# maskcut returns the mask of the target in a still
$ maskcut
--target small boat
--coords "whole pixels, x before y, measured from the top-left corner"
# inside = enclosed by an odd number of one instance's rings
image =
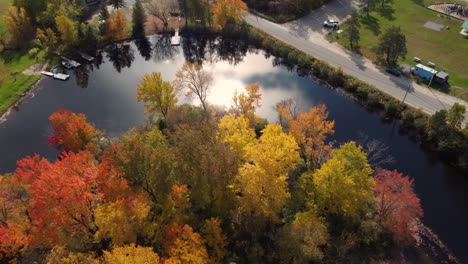
[[[70,77],[70,75],[61,73],[58,73],[53,75],[54,79],[57,79],[65,81],[66,80]]]
[[[42,71],[41,74],[51,77],[55,76],[54,75],[54,73],[45,71]]]
[[[62,61],[62,65],[68,69],[72,69],[74,66],[70,63],[67,61]]]
[[[82,52],[79,52],[80,56],[85,60],[89,62],[92,62],[95,58],[89,55]]]

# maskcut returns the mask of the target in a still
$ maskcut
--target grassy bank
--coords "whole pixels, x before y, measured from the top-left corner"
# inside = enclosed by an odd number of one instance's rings
[[[23,96],[26,91],[41,77],[37,76],[34,76],[21,74],[17,74],[16,78],[9,78],[0,88],[0,115],[6,112],[8,108],[14,104],[19,98]]]
[[[448,72],[450,76],[449,82],[451,86],[447,91],[443,91],[468,101],[468,39],[463,38],[459,33],[461,29],[462,21],[443,15],[439,17],[437,12],[428,9],[424,7],[437,1],[394,0],[393,5],[388,5],[382,9],[379,4],[376,11],[370,12],[369,18],[364,12],[360,17],[361,29],[360,52],[365,56],[375,61],[380,62],[375,50],[379,38],[387,28],[394,25],[399,26],[406,36],[407,42],[408,53],[405,59],[399,62],[414,65],[413,57],[418,57],[422,59],[424,64],[430,61],[436,63],[436,70]],[[439,32],[426,28],[423,26],[428,20],[449,27],[449,29],[444,28]],[[349,49],[349,43],[342,35],[334,33],[331,38]],[[340,29],[346,30],[347,26],[345,22]]]

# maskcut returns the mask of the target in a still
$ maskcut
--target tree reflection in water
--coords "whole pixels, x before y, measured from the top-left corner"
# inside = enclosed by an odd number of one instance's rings
[[[87,88],[88,84],[89,76],[89,74],[94,68],[93,64],[87,64],[83,63],[82,65],[74,70],[75,75],[76,79],[76,83],[79,87],[83,88]]]
[[[147,61],[151,59],[152,55],[152,49],[150,41],[149,42],[148,38],[144,37],[145,38],[142,38],[135,40],[135,44],[142,57]]]
[[[182,38],[182,42],[183,52],[185,60],[193,63],[196,62],[200,64],[207,62],[214,63],[218,61],[226,61],[232,65],[236,65],[242,61],[246,54],[250,49],[248,44],[244,41],[238,39],[207,36],[201,36],[189,35]]]
[[[169,35],[163,35],[159,36],[155,36],[155,41],[153,49],[153,60],[156,62],[168,60],[171,60],[175,55],[179,53],[179,48],[171,45],[171,36]]]
[[[129,44],[115,44],[108,46],[105,50],[107,53],[107,57],[113,64],[115,69],[120,73],[122,69],[126,67],[130,68],[133,61],[135,59],[133,50]]]

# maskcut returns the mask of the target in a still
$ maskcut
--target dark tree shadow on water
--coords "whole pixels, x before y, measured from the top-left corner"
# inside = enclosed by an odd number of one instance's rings
[[[151,59],[152,55],[152,46],[149,40],[145,37],[143,38],[142,38],[135,40],[135,44],[142,57],[147,61]]]
[[[381,32],[380,25],[378,21],[375,17],[371,16],[363,15],[360,20],[361,24],[362,25],[374,33],[374,35],[379,35]]]
[[[249,48],[248,44],[245,42],[237,39],[227,38],[218,39],[217,44],[216,52],[219,60],[226,61],[230,64],[234,65],[234,66],[242,62]]]
[[[179,49],[176,47],[171,45],[171,36],[169,35],[165,35],[161,36],[158,36],[155,43],[153,47],[153,58],[155,62],[161,61],[168,60],[172,59],[175,55],[179,53]]]
[[[182,38],[182,43],[181,41],[184,56],[185,60],[192,63],[198,62],[196,63],[202,64],[206,60],[207,46],[208,42],[212,40],[211,37],[190,35],[187,35]]]
[[[90,72],[93,71],[94,66],[91,64],[82,64],[82,65],[74,70],[75,73],[76,83],[79,87],[83,88],[83,89],[88,87],[89,75]]]
[[[115,69],[120,73],[122,69],[126,67],[130,68],[130,67],[132,63],[135,58],[134,56],[134,52],[130,45],[128,45],[114,44],[107,47],[105,50],[107,53],[107,58],[112,62]]]

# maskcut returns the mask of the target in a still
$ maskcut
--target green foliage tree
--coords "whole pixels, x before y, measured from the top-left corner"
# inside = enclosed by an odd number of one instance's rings
[[[453,129],[461,129],[462,127],[463,122],[465,118],[466,108],[465,106],[458,103],[455,103],[447,112],[446,121],[447,119],[448,125],[449,127]]]
[[[327,229],[322,219],[318,218],[312,210],[296,214],[294,221],[279,230],[276,240],[276,249],[275,251],[278,258],[278,263],[310,263],[311,261],[320,262],[324,255],[320,247],[326,244],[329,236],[327,232]]]
[[[143,37],[145,34],[145,28],[144,26],[147,19],[145,12],[145,10],[140,0],[137,0],[133,8],[132,21],[133,21],[132,36],[135,37]]]
[[[100,20],[104,20],[105,21],[110,18],[110,15],[107,7],[107,3],[104,1],[103,1],[100,6],[100,10],[99,17]]]
[[[333,150],[331,159],[324,163],[321,168],[314,173],[314,187],[318,207],[323,214],[331,214],[342,215],[352,217],[359,216],[367,207],[367,202],[372,199],[374,184],[374,180],[370,176],[373,171],[367,161],[366,155],[360,146],[357,146],[355,142],[350,142],[337,149]]]
[[[125,0],[108,0],[108,4],[112,6],[113,6],[113,8],[118,10],[119,9],[125,6],[126,4]]]
[[[401,31],[400,27],[395,26],[391,26],[391,27],[387,29],[381,37],[380,36],[379,43],[377,49],[379,55],[384,55],[387,65],[391,66],[395,66],[398,62],[398,58],[403,58],[407,55],[406,39],[405,35]]]
[[[137,87],[137,101],[145,101],[145,112],[153,115],[160,116],[164,119],[166,119],[168,111],[177,104],[177,98],[175,90],[171,83],[162,80],[160,73],[152,73],[144,75],[141,82]]]
[[[373,10],[375,8],[377,1],[378,0],[359,0],[359,2],[358,3],[360,8],[365,11],[368,17],[369,17],[369,12]]]
[[[351,16],[347,23],[348,23],[348,28],[344,32],[345,37],[348,39],[350,46],[351,49],[354,49],[358,47],[358,45],[360,38],[360,33],[359,29],[360,27],[359,16],[358,14],[355,10],[351,15]]]

